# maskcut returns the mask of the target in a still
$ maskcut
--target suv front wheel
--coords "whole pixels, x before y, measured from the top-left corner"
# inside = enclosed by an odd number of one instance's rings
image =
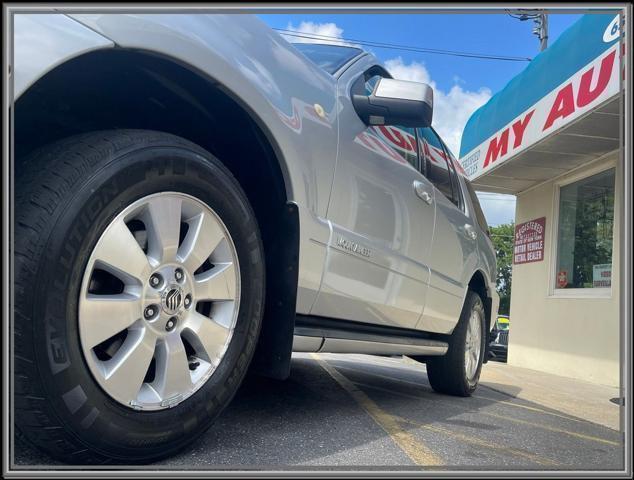
[[[80,135],[41,149],[19,162],[16,177],[15,238],[15,320],[14,325],[15,423],[22,437],[68,463],[149,462],[174,453],[201,435],[235,395],[249,365],[259,333],[264,301],[264,255],[256,218],[240,185],[216,157],[186,140],[165,133],[136,130],[116,130]]]

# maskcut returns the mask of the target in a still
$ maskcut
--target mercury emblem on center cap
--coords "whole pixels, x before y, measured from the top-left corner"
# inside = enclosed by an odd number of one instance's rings
[[[168,290],[163,300],[163,306],[165,311],[170,314],[177,312],[181,305],[182,301],[182,293],[180,288],[175,287]]]

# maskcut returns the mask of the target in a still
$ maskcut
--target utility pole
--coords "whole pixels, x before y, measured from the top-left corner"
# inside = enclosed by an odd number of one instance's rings
[[[543,11],[522,9],[515,11],[518,13],[512,13],[507,11],[510,16],[520,20],[520,21],[533,20],[534,25],[532,33],[536,35],[540,42],[540,51],[544,51],[547,47],[548,41],[548,14]]]
[[[535,25],[533,29],[533,33],[537,36],[540,41],[540,51],[544,51],[547,47],[548,39],[548,15],[543,12],[539,12],[534,19]]]

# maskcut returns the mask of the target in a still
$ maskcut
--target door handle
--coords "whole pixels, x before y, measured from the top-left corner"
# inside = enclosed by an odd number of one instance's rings
[[[421,182],[417,180],[414,180],[413,185],[416,195],[426,203],[431,204],[433,199],[431,195],[427,190],[425,185]]]
[[[465,224],[464,227],[464,231],[468,238],[472,240],[476,240],[477,236],[477,233],[473,226],[469,224]]]

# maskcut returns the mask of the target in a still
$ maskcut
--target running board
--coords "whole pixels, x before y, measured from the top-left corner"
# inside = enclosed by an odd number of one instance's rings
[[[448,346],[447,342],[440,340],[437,335],[426,332],[352,322],[313,316],[297,315],[292,348],[294,352],[356,353],[383,355],[417,355],[424,356],[443,355],[447,352]]]
[[[295,335],[293,339],[293,352],[315,352],[334,353],[352,353],[382,355],[410,355],[433,356],[444,355],[448,348],[447,343],[433,340],[424,340],[425,344],[405,344],[358,340],[316,337],[311,337]]]

